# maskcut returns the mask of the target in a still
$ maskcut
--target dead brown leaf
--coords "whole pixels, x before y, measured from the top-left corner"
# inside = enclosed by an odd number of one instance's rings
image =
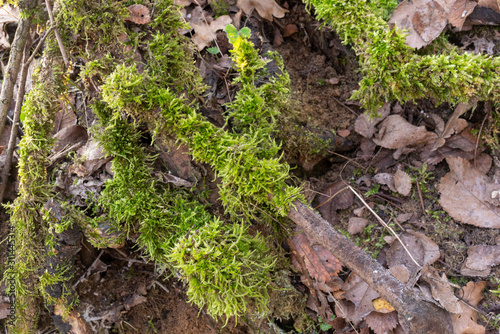
[[[56,141],[56,145],[54,147],[53,151],[58,152],[65,148],[68,144],[70,146],[79,142],[87,141],[88,137],[87,130],[83,127],[79,125],[73,125],[65,128],[57,132],[53,137]]]
[[[383,147],[391,149],[396,149],[408,146],[424,145],[433,142],[437,139],[437,135],[434,133],[426,130],[425,126],[421,126],[419,127],[412,125],[399,115],[389,115],[379,126],[379,131],[373,139],[376,144]]]
[[[351,273],[344,284],[344,292],[343,296],[348,300],[354,303],[356,312],[361,319],[371,312],[376,310],[373,305],[373,300],[379,297],[379,294],[374,290],[365,282],[358,276],[353,273]]]
[[[390,190],[396,192],[396,189],[394,185],[394,175],[393,175],[389,173],[379,173],[375,175],[372,178],[375,183],[388,186]]]
[[[480,227],[491,228],[500,228],[500,209],[498,200],[492,198],[492,190],[495,189],[495,184],[484,174],[472,167],[470,162],[460,157],[445,157],[451,171],[442,178],[439,186],[439,190],[441,195],[439,202],[445,211],[453,218],[465,223]]]
[[[399,235],[399,236],[402,241],[415,260],[421,265],[432,264],[440,257],[440,253],[438,245],[428,237],[418,232],[408,230]],[[407,268],[410,278],[415,276],[420,269],[411,259],[410,257],[399,241],[394,237],[389,237],[385,240],[391,245],[387,253],[387,263],[389,268],[399,265],[403,265]]]
[[[361,233],[365,227],[370,223],[367,219],[355,217],[351,217],[349,220],[348,225],[348,232],[353,235],[356,234]]]
[[[283,30],[283,37],[288,37],[295,33],[299,31],[297,25],[293,24],[287,24]]]
[[[325,219],[331,223],[334,224],[338,222],[337,214],[337,210],[346,209],[352,205],[354,200],[354,196],[352,192],[347,188],[346,184],[342,181],[338,181],[330,185],[321,191],[321,193],[318,197],[318,202],[319,204],[318,209],[324,219]]]
[[[237,7],[243,10],[244,13],[247,14],[251,13],[252,10],[255,9],[261,17],[269,21],[273,22],[273,17],[281,18],[289,11],[279,6],[274,0],[237,0]]]
[[[464,305],[462,314],[452,314],[452,319],[454,334],[485,334],[485,328],[477,323],[478,312],[470,307]],[[478,282],[468,282],[466,286],[461,289],[461,295],[463,299],[473,306],[477,306],[482,299],[481,292],[487,284],[483,281]]]
[[[445,274],[440,277],[436,269],[430,266],[426,265],[421,272],[423,280],[424,280],[430,285],[433,298],[438,301],[441,306],[449,312],[455,314],[461,313],[463,309],[461,304],[457,297],[454,294],[453,289],[450,284]]]
[[[386,103],[383,107],[378,110],[377,112],[380,117],[371,118],[365,113],[359,115],[355,122],[355,131],[361,135],[366,138],[371,138],[375,134],[376,130],[376,125],[385,119],[389,114],[391,110],[391,106],[390,103]]]
[[[397,312],[393,311],[389,313],[382,313],[374,311],[365,317],[366,324],[376,333],[374,334],[379,334],[392,333],[392,330],[395,329],[398,324]]]
[[[399,193],[404,196],[408,196],[410,194],[411,188],[411,178],[407,173],[400,170],[399,171],[398,169],[394,175],[394,185],[398,193]]]
[[[492,266],[500,265],[500,245],[476,245],[468,248],[468,256],[461,269],[462,275],[469,276],[479,276],[484,277],[489,275]]]
[[[312,240],[305,232],[301,231],[294,236],[291,240],[298,252],[298,256],[302,257],[310,277],[320,282],[329,283],[338,273],[342,268],[342,263],[331,254],[330,252],[320,245],[316,245]],[[298,261],[294,258],[295,254],[292,254],[292,261],[297,269],[301,269]]]
[[[141,25],[150,23],[151,19],[149,10],[146,6],[138,4],[133,5],[127,7],[130,16],[124,19]]]
[[[345,319],[352,323],[353,326],[355,326],[361,322],[362,318],[356,310],[356,306],[351,302],[347,300],[339,300],[335,305],[335,313],[337,316]]]
[[[194,29],[195,33],[192,39],[194,43],[200,51],[209,45],[217,37],[216,32],[223,29],[233,21],[228,15],[222,15],[212,22],[208,22],[205,17],[205,13],[201,7],[197,6],[192,13],[192,17],[190,21],[190,26]]]
[[[461,31],[467,18],[473,11],[478,4],[475,0],[458,0],[453,3],[448,16],[448,20],[450,24],[451,24]]]

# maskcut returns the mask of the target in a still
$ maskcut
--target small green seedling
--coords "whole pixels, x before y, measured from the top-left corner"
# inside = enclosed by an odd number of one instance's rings
[[[230,43],[233,44],[240,35],[243,38],[249,38],[251,34],[250,28],[244,27],[238,31],[232,24],[228,24],[224,30],[227,34]]]

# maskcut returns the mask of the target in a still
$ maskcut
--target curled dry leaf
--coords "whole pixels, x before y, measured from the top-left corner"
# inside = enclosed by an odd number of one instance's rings
[[[362,318],[371,312],[375,310],[373,304],[373,300],[379,297],[379,294],[374,290],[364,281],[358,276],[353,273],[351,273],[344,284],[344,298],[354,303],[356,313]]]
[[[450,284],[444,273],[440,278],[439,274],[435,268],[428,266],[424,266],[421,272],[422,274],[422,278],[430,285],[433,298],[438,301],[441,306],[449,312],[454,314],[461,313],[463,310],[462,306],[458,298],[454,294],[453,289]]]
[[[373,330],[375,334],[379,334],[392,333],[392,330],[396,328],[398,324],[397,312],[393,311],[389,313],[382,313],[374,311],[369,314],[364,318],[368,326]]]
[[[138,4],[133,4],[135,5],[128,6],[127,8],[129,12],[129,16],[124,19],[133,22],[137,24],[141,24],[141,25],[150,23],[151,19],[149,10],[146,6]]]
[[[404,196],[408,196],[410,194],[411,188],[411,178],[407,173],[400,170],[399,171],[398,169],[394,175],[394,185],[398,193],[399,193]]]
[[[269,21],[273,22],[273,17],[281,18],[289,11],[279,6],[274,0],[237,0],[237,7],[243,10],[244,14],[249,14],[254,8],[261,17]]]
[[[439,202],[445,211],[453,218],[465,223],[480,227],[491,228],[500,228],[500,209],[498,200],[495,202],[491,197],[492,190],[495,188],[495,184],[484,174],[472,167],[470,162],[458,156],[456,157],[445,157],[451,171],[442,178],[439,186],[440,196]]]
[[[377,111],[380,117],[370,118],[368,114],[366,113],[359,115],[355,122],[355,131],[361,135],[366,138],[371,138],[375,134],[376,130],[376,125],[385,119],[389,115],[391,108],[390,103],[385,103],[384,106]]]
[[[194,43],[200,51],[209,45],[217,37],[216,32],[223,29],[233,21],[228,15],[224,15],[219,17],[215,20],[209,23],[205,20],[203,9],[200,7],[196,7],[192,13],[192,17],[190,23],[191,27],[195,30],[195,34],[192,39]]]
[[[485,334],[485,328],[477,323],[477,319],[478,315],[477,311],[470,307],[463,307],[464,311],[460,314],[452,314],[452,321],[454,332],[454,334]],[[460,295],[463,296],[463,299],[473,306],[477,306],[482,299],[481,291],[483,290],[487,283],[483,281],[475,282],[468,282],[466,286],[461,289],[462,290]]]
[[[435,141],[438,137],[435,133],[427,131],[423,125],[419,127],[412,125],[399,115],[389,115],[379,126],[379,131],[373,139],[376,144],[383,147],[391,149],[396,149],[408,146],[422,146]]]
[[[467,276],[479,276],[484,277],[489,275],[492,266],[500,265],[500,245],[477,245],[469,248],[468,251],[468,256],[461,269],[462,275]]]

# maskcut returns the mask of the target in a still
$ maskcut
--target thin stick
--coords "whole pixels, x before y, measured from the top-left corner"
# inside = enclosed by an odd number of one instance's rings
[[[338,194],[347,189],[347,187],[345,187],[341,189],[327,199],[327,200],[316,207],[313,209],[316,210],[322,206],[328,203],[329,202],[338,195]]]
[[[474,153],[474,168],[477,168],[477,152],[481,135],[485,122],[489,117],[490,114],[492,110],[492,106],[491,101],[487,101],[486,103],[485,101],[485,108],[487,109],[487,113],[484,118],[481,125],[479,132],[477,136]]]
[[[51,25],[54,29],[56,38],[63,58],[66,67],[69,67],[69,62],[62,40],[56,27],[56,24],[54,19],[52,10],[50,5],[50,1],[49,0],[45,0],[47,10],[50,19]]]
[[[417,189],[420,201],[420,202],[422,209],[424,215],[426,215],[425,207],[421,191],[418,180],[417,178],[416,183]]]
[[[421,267],[421,266],[413,257],[405,245],[399,237],[392,228],[385,223],[371,208],[357,192],[349,185],[347,187],[355,194],[368,209],[377,219],[381,224],[387,228],[396,239],[400,242],[402,246],[408,254],[412,261],[419,267]]]
[[[93,262],[89,268],[87,270],[78,280],[74,285],[73,287],[75,288],[84,278],[88,276],[95,263],[98,261],[104,252],[104,250],[101,250],[101,251],[97,257]]]
[[[38,43],[32,55],[26,60],[29,54],[29,49],[31,46],[29,40],[26,42],[24,54],[24,62],[21,71],[20,85],[16,97],[16,103],[10,136],[6,156],[5,164],[1,174],[2,183],[0,185],[0,203],[2,202],[4,197],[7,183],[7,179],[10,173],[10,172],[14,150],[16,146],[16,139],[19,126],[22,103],[24,98],[25,91],[25,87],[29,66],[43,43],[45,39],[53,28],[50,28],[41,40]]]
[[[345,159],[357,165],[357,166],[365,171],[366,171],[366,168],[352,159],[349,158],[345,156],[340,154],[333,151],[327,150],[328,153],[336,155]]]
[[[331,98],[335,101],[341,105],[349,111],[355,115],[358,116],[360,115],[357,113],[352,109],[335,97],[334,96],[330,96],[330,98]]]

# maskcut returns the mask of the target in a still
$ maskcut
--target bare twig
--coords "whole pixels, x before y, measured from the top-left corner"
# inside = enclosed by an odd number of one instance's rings
[[[25,46],[23,65],[21,71],[21,80],[16,99],[16,103],[13,122],[10,135],[4,168],[1,173],[0,196],[0,204],[3,200],[7,183],[7,179],[10,173],[13,155],[16,144],[17,133],[19,126],[22,103],[24,98],[27,75],[29,67],[35,55],[52,29],[49,29],[43,37],[41,38],[31,56],[26,60],[29,54],[30,42],[27,42]]]
[[[19,21],[14,40],[11,47],[8,65],[4,75],[4,79],[2,85],[0,97],[0,137],[1,137],[4,129],[9,109],[12,99],[14,90],[14,86],[17,79],[23,54],[31,25],[31,17],[21,18]]]
[[[62,40],[56,27],[56,24],[54,19],[52,10],[50,5],[50,1],[49,0],[45,0],[47,10],[50,19],[51,25],[54,29],[55,35],[61,52],[66,68],[69,67],[69,62]]]
[[[487,101],[486,103],[485,101],[485,108],[487,111],[487,112],[482,122],[479,132],[477,136],[474,153],[474,168],[477,168],[477,151],[479,146],[479,142],[481,137],[481,135],[484,125],[486,121],[489,117],[491,113],[492,109],[492,105],[491,101]]]
[[[73,286],[75,288],[84,278],[88,276],[90,272],[93,268],[93,267],[100,258],[104,252],[104,250],[101,250],[101,251],[99,254],[88,269],[87,270],[78,280]]]

